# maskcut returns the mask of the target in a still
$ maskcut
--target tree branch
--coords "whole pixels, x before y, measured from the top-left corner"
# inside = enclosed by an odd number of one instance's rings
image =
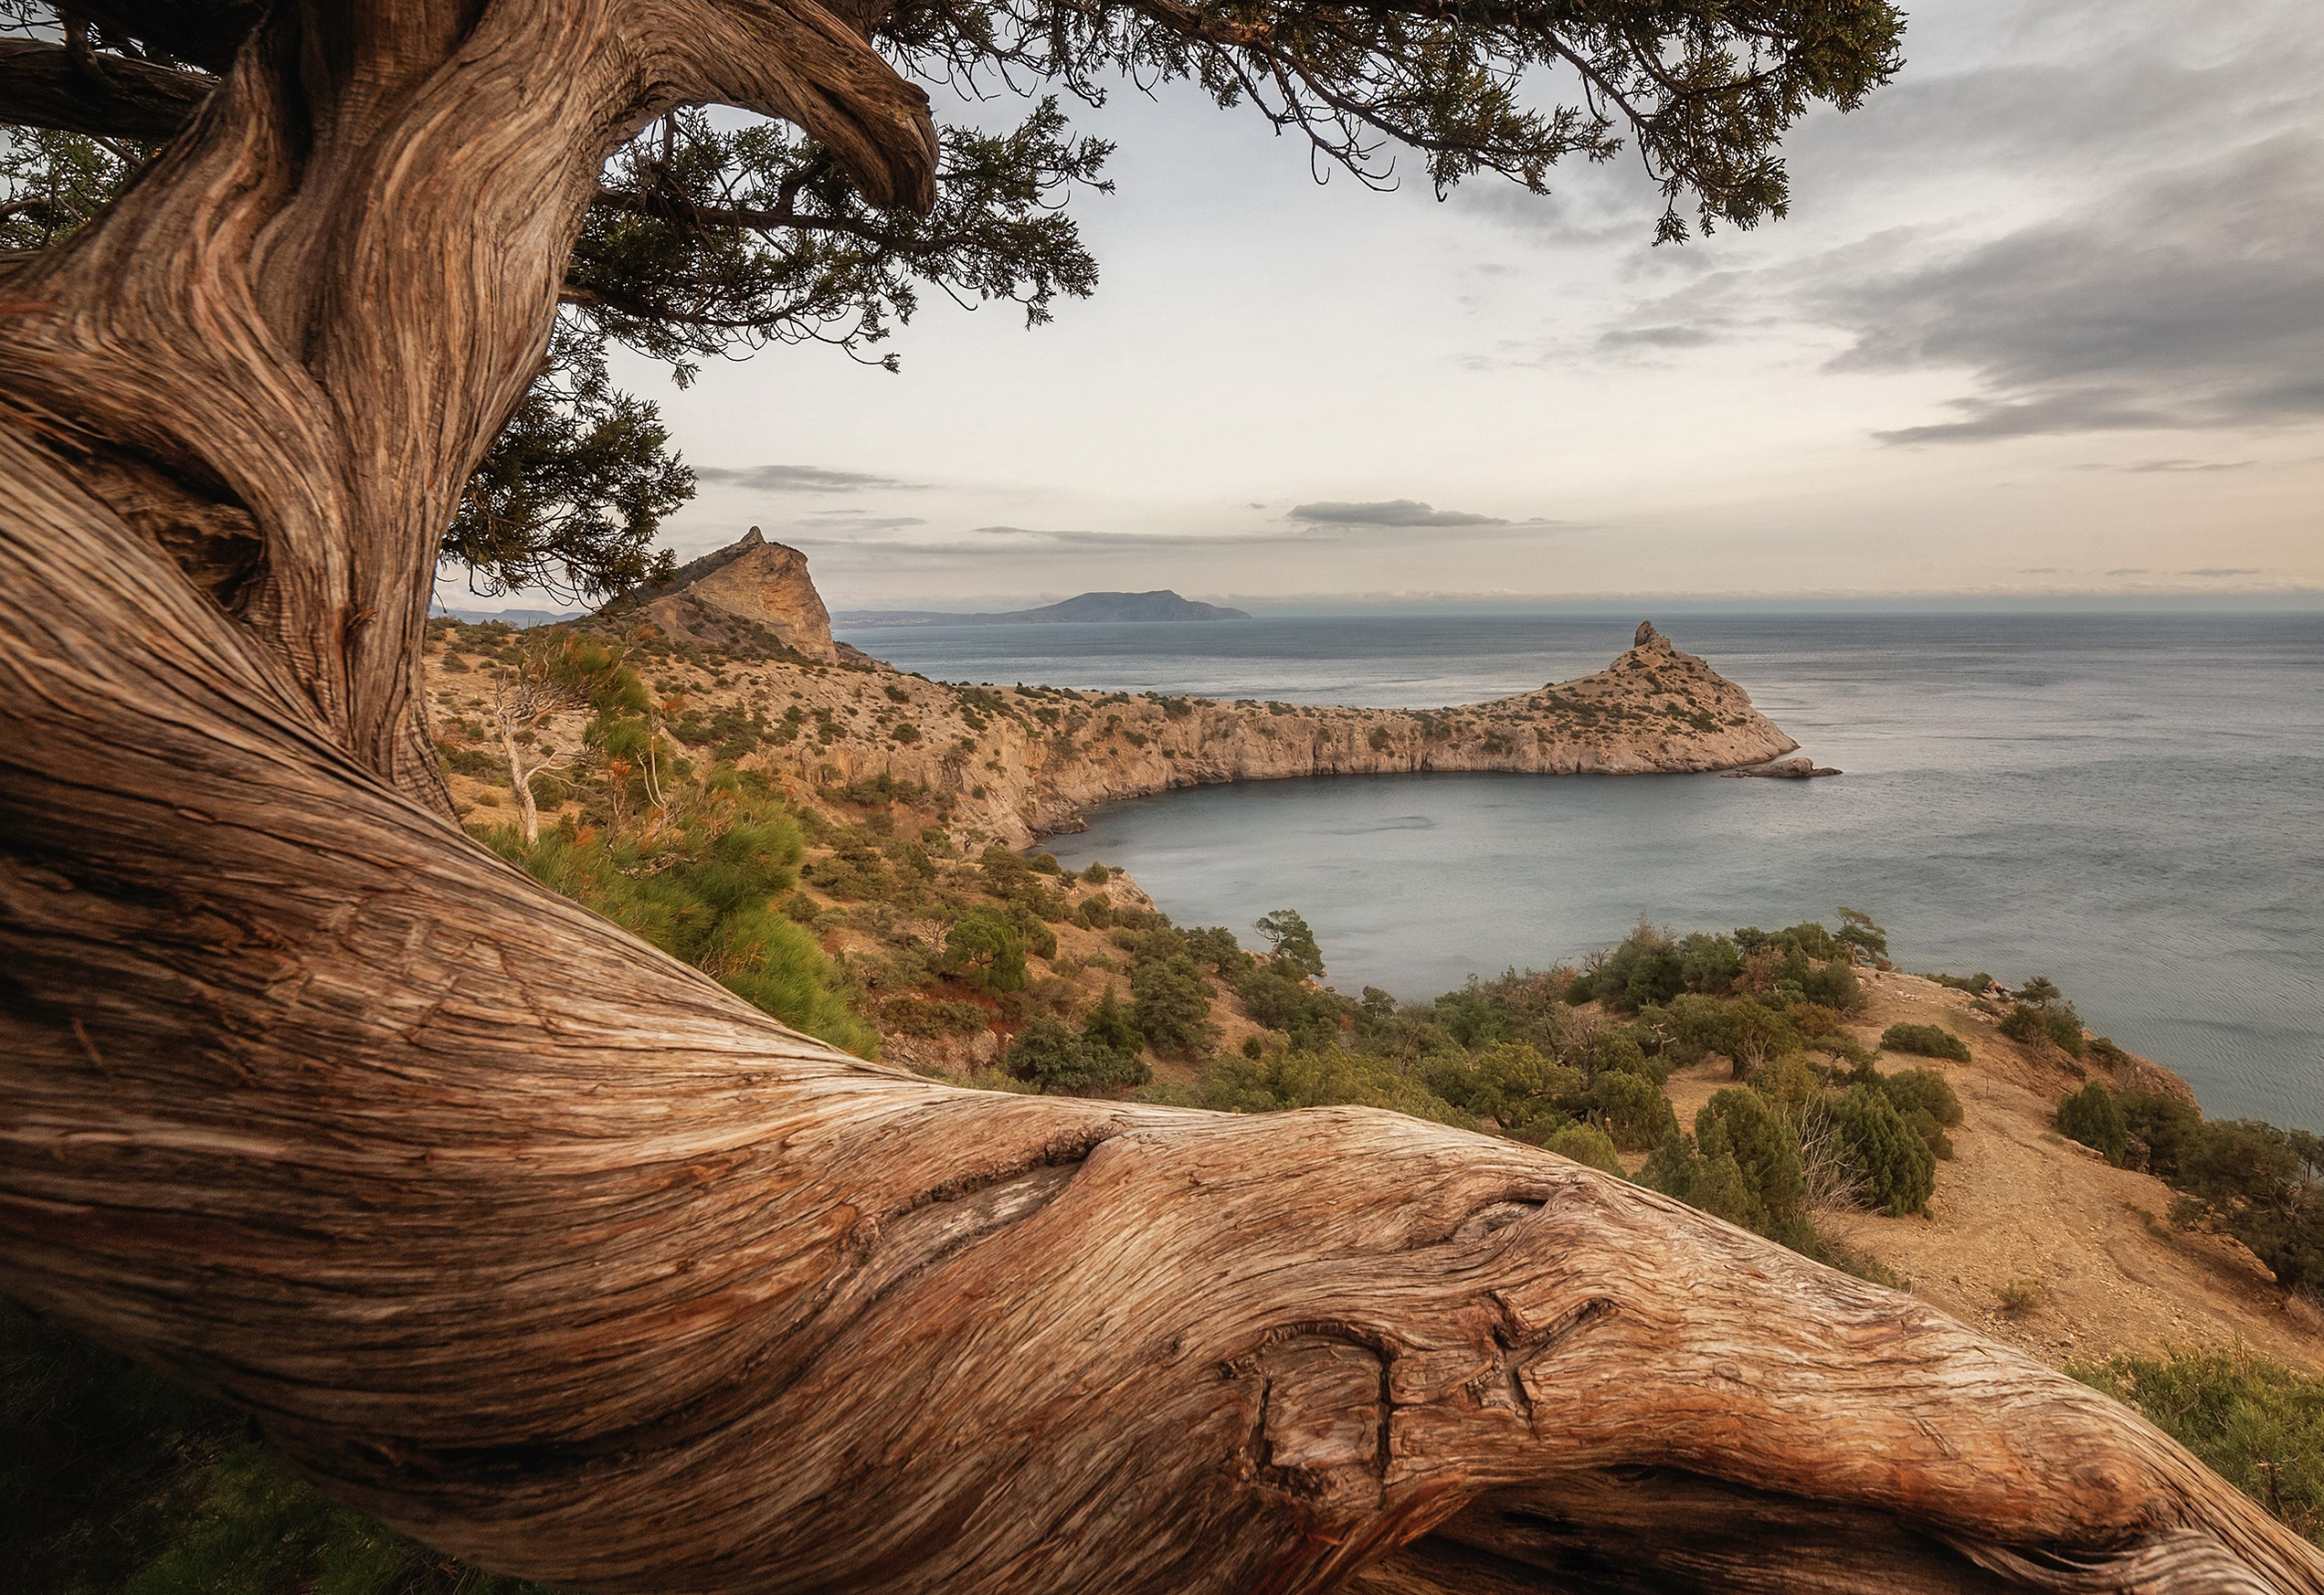
[[[216,89],[218,80],[205,74],[180,71],[111,54],[80,57],[67,47],[0,38],[0,106],[7,122],[85,135],[162,142],[173,137]]]

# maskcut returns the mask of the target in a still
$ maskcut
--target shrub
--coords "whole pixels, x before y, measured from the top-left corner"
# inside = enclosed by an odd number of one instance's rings
[[[1741,1179],[1741,1199],[1749,1216],[1735,1220],[1764,1234],[1773,1234],[1799,1218],[1804,1200],[1801,1152],[1797,1132],[1758,1092],[1732,1087],[1720,1090],[1696,1116],[1695,1136],[1703,1156],[1712,1159],[1731,1154]]]
[[[1476,1058],[1470,1070],[1473,1085],[1463,1106],[1480,1115],[1489,1115],[1513,1133],[1536,1139],[1555,1132],[1571,1122],[1570,1109],[1579,1104],[1583,1082],[1580,1072],[1557,1064],[1528,1045],[1502,1042],[1494,1044]]]
[[[981,906],[960,917],[946,932],[942,962],[943,969],[981,990],[996,994],[1022,990],[1028,982],[1024,941],[1017,927],[996,909]]]
[[[1672,1123],[1637,1174],[1638,1183],[1663,1192],[1701,1210],[1734,1223],[1748,1227],[1756,1206],[1732,1150],[1708,1158]]]
[[[1041,1016],[1030,1022],[1011,1047],[1004,1060],[1005,1068],[1044,1094],[1074,1094],[1142,1086],[1152,1079],[1151,1069],[1138,1057],[1075,1033],[1053,1017]]]
[[[786,1023],[865,1057],[876,1053],[876,1034],[854,1014],[833,987],[831,970],[814,938],[772,904],[792,887],[804,845],[798,828],[778,801],[738,790],[731,803],[704,804],[648,843],[637,835],[613,830],[584,839],[568,825],[547,831],[527,847],[511,828],[494,833],[491,844],[543,882],[674,956],[695,965]]]
[[[1601,1074],[1618,1073],[1656,1080],[1656,1072],[1636,1040],[1619,1030],[1601,1030],[1593,1036],[1582,1056],[1582,1071],[1591,1081]]]
[[[1994,1294],[2002,1311],[2012,1316],[2020,1316],[2038,1309],[2046,1303],[2047,1293],[2038,1282],[2026,1279],[2012,1279],[1995,1288]]]
[[[1593,983],[1597,995],[1602,1001],[1634,1010],[1652,1004],[1666,1004],[1686,989],[1684,966],[1677,944],[1644,921],[1604,959],[1594,972]]]
[[[1109,867],[1099,862],[1093,861],[1081,873],[1080,878],[1087,884],[1098,886],[1105,886],[1111,878],[1112,872]]]
[[[438,741],[437,747],[442,765],[451,774],[483,779],[489,779],[504,773],[506,768],[503,761],[481,749],[467,747],[447,741]]]
[[[1933,1190],[1935,1155],[1924,1139],[1909,1126],[1885,1093],[1875,1087],[1858,1085],[1829,1105],[1830,1119],[1863,1201],[1894,1216],[1923,1211]]]
[[[2085,1050],[2083,1028],[2078,1014],[2071,1004],[2049,1007],[2037,1007],[2021,1002],[2014,1005],[1998,1028],[2002,1034],[2022,1043],[2037,1045],[2047,1042],[2075,1058],[2083,1057]]]
[[[1086,1039],[1117,1051],[1135,1055],[1144,1047],[1144,1038],[1134,1020],[1132,1013],[1118,1002],[1110,984],[1085,1017],[1083,1034]]]
[[[1134,1024],[1161,1055],[1194,1059],[1205,1057],[1218,1039],[1219,1030],[1208,1022],[1210,988],[1198,965],[1187,954],[1179,953],[1162,958],[1139,960],[1132,975]]]
[[[1215,1064],[1203,1079],[1200,1105],[1218,1112],[1253,1113],[1348,1104],[1388,1109],[1435,1121],[1474,1129],[1476,1120],[1467,1113],[1438,1097],[1387,1060],[1334,1049],[1290,1049],[1259,1061],[1230,1057]]]
[[[1849,964],[1835,960],[1813,966],[1800,982],[1803,994],[1808,1000],[1838,1012],[1852,1012],[1864,1006],[1865,1001],[1858,978]]]
[[[2075,1377],[2131,1407],[2312,1542],[2324,1531],[2324,1382],[2238,1348],[2203,1352],[2172,1351],[2159,1358],[2117,1357],[2104,1364],[2068,1369]]]
[[[1541,1143],[1546,1150],[1611,1174],[1626,1175],[1613,1141],[1601,1130],[1585,1124],[1572,1123],[1558,1130]]]
[[[1972,1059],[1967,1045],[1958,1037],[1938,1026],[1899,1023],[1889,1026],[1880,1039],[1880,1047],[1889,1052],[1944,1059],[1966,1063]]]
[[[1937,1125],[1948,1126],[1960,1123],[1965,1115],[1956,1093],[1944,1076],[1933,1070],[1920,1068],[1875,1078],[1877,1084],[1901,1113],[1926,1112]]]
[[[2060,1132],[2072,1139],[2100,1151],[2110,1163],[2121,1165],[2127,1145],[2127,1129],[2124,1116],[2112,1095],[2103,1084],[2094,1081],[2062,1100],[2054,1118]]]
[[[1624,1072],[1608,1071],[1597,1076],[1581,1099],[1584,1106],[1599,1116],[1615,1143],[1624,1149],[1639,1150],[1655,1146],[1677,1123],[1668,1097],[1645,1076]]]
[[[813,934],[772,908],[758,908],[724,914],[701,959],[702,967],[727,987],[793,1027],[864,1057],[877,1056],[877,1036],[830,987],[830,968]]]
[[[1687,992],[1709,996],[1721,996],[1730,992],[1743,967],[1741,954],[1728,936],[1693,933],[1681,938],[1677,945],[1681,977]]]
[[[1966,977],[1937,972],[1924,977],[1944,987],[1965,992],[1975,996],[1982,996],[1993,984],[1992,976],[1984,972],[1978,972]]]

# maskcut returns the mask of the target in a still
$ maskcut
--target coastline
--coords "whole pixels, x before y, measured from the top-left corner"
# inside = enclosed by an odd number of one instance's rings
[[[923,791],[971,839],[1024,848],[1043,836],[1079,831],[1090,806],[1196,786],[1332,775],[1502,772],[1545,776],[1695,774],[1753,768],[1796,751],[1799,744],[1754,707],[1746,691],[1644,625],[1636,644],[1601,671],[1496,700],[1430,710],[1370,709],[1027,686],[984,687],[931,682],[840,644],[831,664],[778,649],[638,649],[670,728],[689,752],[755,767],[812,791],[878,785]],[[430,642],[428,690],[442,738],[485,745],[466,716],[479,708],[435,639]],[[550,741],[577,747],[583,716],[551,728]],[[470,783],[454,773],[455,798],[472,803],[492,782]]]

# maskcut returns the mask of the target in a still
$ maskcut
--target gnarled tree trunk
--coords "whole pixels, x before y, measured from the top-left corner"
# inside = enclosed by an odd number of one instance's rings
[[[64,252],[0,279],[0,1286],[252,1411],[293,1458],[352,1502],[486,1564],[597,1589],[804,1591],[2324,1589],[2324,1559],[2121,1408],[1908,1299],[1844,1278],[1672,1202],[1540,1152],[1365,1110],[1246,1118],[954,1091],[830,1053],[503,866],[448,824],[414,680],[436,534],[544,341],[562,261],[605,150],[643,119],[681,102],[727,101],[798,119],[879,195],[925,198],[932,147],[922,100],[811,0],[414,1],[280,9],[158,169]]]

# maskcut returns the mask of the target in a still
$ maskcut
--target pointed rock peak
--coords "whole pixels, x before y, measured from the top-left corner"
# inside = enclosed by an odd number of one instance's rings
[[[1655,642],[1664,640],[1650,621],[1641,621],[1634,634],[1634,647],[1645,647]]]
[[[765,542],[760,526],[752,525],[746,534],[735,546],[745,548],[759,546]]]

